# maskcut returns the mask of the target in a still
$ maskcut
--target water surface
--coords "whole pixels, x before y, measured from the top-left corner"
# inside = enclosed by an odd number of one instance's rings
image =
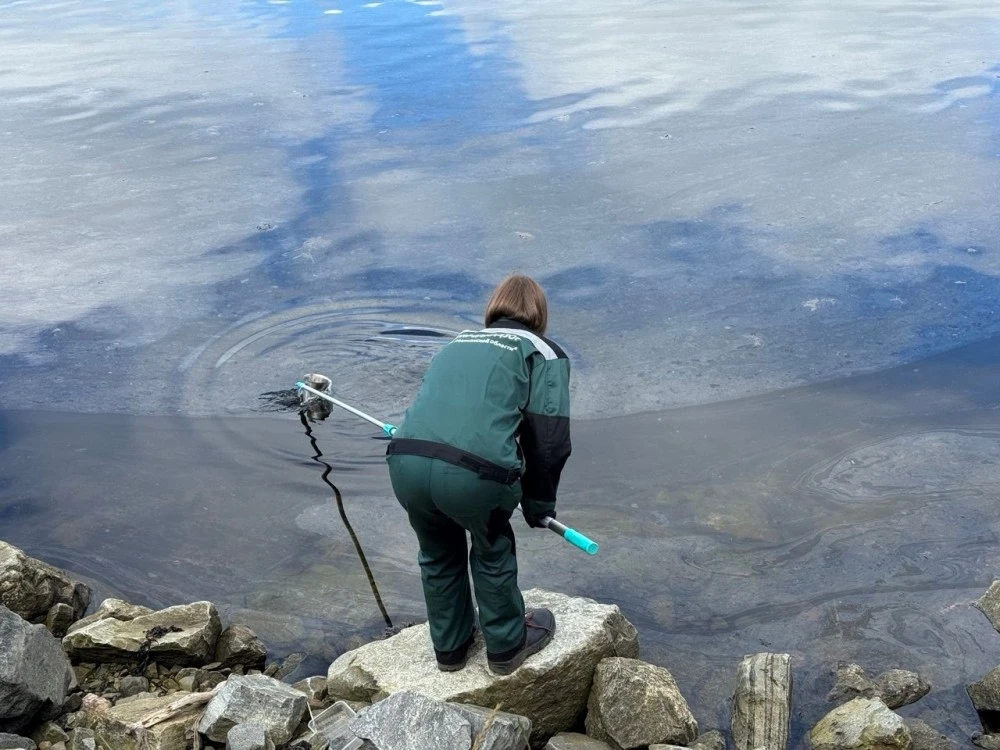
[[[1000,11],[993,2],[669,1],[489,3],[477,0],[162,3],[17,0],[0,4],[0,528],[0,537],[90,580],[99,591],[155,606],[206,598],[259,631],[279,654],[306,649],[316,671],[350,644],[422,615],[414,540],[388,488],[380,440],[342,415],[308,426],[270,398],[309,371],[329,374],[339,396],[392,420],[402,413],[429,359],[453,333],[478,324],[485,295],[500,276],[516,268],[539,277],[550,294],[553,335],[573,356],[574,451],[560,504],[564,517],[602,542],[601,556],[589,560],[550,535],[519,528],[522,582],[617,602],[641,630],[645,657],[672,670],[703,726],[724,725],[737,660],[755,649],[787,650],[794,656],[796,740],[823,713],[830,668],[840,659],[921,670],[936,690],[906,714],[924,717],[958,740],[977,726],[963,689],[1000,659],[1000,638],[971,604],[998,571],[994,499],[1000,487],[997,396],[1000,190]]]

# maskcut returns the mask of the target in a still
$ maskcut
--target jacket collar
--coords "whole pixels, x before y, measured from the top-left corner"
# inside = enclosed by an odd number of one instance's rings
[[[511,319],[505,318],[501,318],[486,328],[493,328],[516,329],[531,332],[530,328],[521,322]]]

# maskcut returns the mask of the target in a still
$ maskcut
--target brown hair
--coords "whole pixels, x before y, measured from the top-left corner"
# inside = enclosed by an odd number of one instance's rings
[[[544,292],[539,284],[530,277],[520,274],[512,274],[503,280],[494,290],[486,308],[485,323],[487,327],[499,320],[506,318],[520,322],[539,335],[543,335],[547,327],[547,302]]]

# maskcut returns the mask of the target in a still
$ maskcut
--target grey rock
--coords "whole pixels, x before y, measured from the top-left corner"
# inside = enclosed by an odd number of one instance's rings
[[[274,750],[275,746],[270,736],[268,727],[262,723],[250,721],[235,725],[227,734],[226,745],[227,750]]]
[[[210,740],[219,743],[226,741],[229,730],[238,724],[250,721],[261,723],[266,727],[275,745],[284,745],[292,738],[307,708],[307,699],[302,693],[283,683],[262,675],[252,676],[232,676],[208,704],[197,729]]]
[[[67,745],[68,750],[97,750],[96,734],[93,730],[86,728],[76,728],[71,731],[68,736]]]
[[[59,643],[43,626],[31,624],[5,606],[0,606],[0,731],[20,731],[38,722],[54,718],[59,714],[73,680],[73,674],[70,664]]]
[[[90,602],[90,590],[86,585],[73,580],[60,570],[28,556],[22,550],[0,541],[0,604],[34,624],[43,623],[54,605],[60,603],[68,605],[73,611],[74,619],[82,617]]]
[[[727,746],[725,738],[719,730],[711,730],[701,735],[693,742],[688,746],[692,750],[726,750]]]
[[[586,721],[587,735],[608,743],[614,750],[629,750],[656,744],[688,744],[698,736],[697,723],[671,674],[664,668],[644,663],[636,659],[613,657],[601,661],[595,672]]]
[[[213,661],[220,663],[223,668],[233,668],[239,666],[249,669],[263,669],[268,651],[266,647],[253,631],[243,625],[231,625],[223,631],[219,638]]]
[[[101,620],[108,619],[116,619],[122,621],[129,621],[141,616],[152,614],[154,610],[117,599],[109,598],[104,600],[94,613],[79,620],[72,625],[67,632],[71,633]]]
[[[732,724],[732,735],[736,750],[753,750],[762,746],[774,750],[787,750],[788,745],[792,683],[790,656],[785,654],[759,653],[744,657],[737,671],[737,685],[733,701]]]
[[[983,612],[997,631],[1000,632],[1000,580],[996,580],[991,585],[987,591],[974,605]]]
[[[323,701],[327,694],[327,681],[326,677],[320,676],[313,676],[300,681],[293,684],[292,687],[301,692],[311,701]]]
[[[45,621],[46,628],[57,638],[62,638],[67,632],[77,618],[76,611],[68,604],[61,602],[57,602],[52,606],[47,614]]]
[[[649,750],[688,750],[687,746],[682,746],[670,744],[655,744],[649,746]]]
[[[187,744],[186,735],[192,731],[203,706],[193,706],[172,718],[141,731],[135,727],[152,714],[160,712],[172,704],[178,696],[157,696],[151,695],[135,698],[112,707],[100,706],[96,700],[90,709],[86,701],[81,721],[83,729],[90,729],[100,737],[99,747],[115,750],[186,750]],[[80,748],[71,746],[70,750],[93,750],[93,748]],[[75,741],[71,736],[71,744]]]
[[[532,722],[533,742],[542,741],[558,732],[571,730],[585,709],[595,669],[603,658],[611,656],[638,656],[638,634],[616,606],[600,604],[592,600],[537,590],[524,592],[528,607],[548,607],[556,616],[558,627],[553,642],[509,677],[497,677],[488,671],[484,644],[479,636],[473,644],[468,665],[458,673],[442,673],[437,668],[427,625],[408,628],[388,639],[370,643],[341,656],[331,665],[328,675],[328,699],[375,701],[402,690],[412,690],[436,699],[486,706],[502,705],[504,710],[527,718]]]
[[[875,697],[879,698],[892,710],[915,702],[926,695],[932,687],[916,673],[907,670],[893,669],[885,672],[878,676],[874,682],[875,690]]]
[[[120,694],[125,697],[129,697],[148,692],[150,687],[148,678],[141,676],[127,676],[121,680],[120,690]]]
[[[65,701],[61,710],[61,714],[70,714],[79,711],[82,706],[83,697],[83,693],[72,693]]]
[[[0,750],[37,750],[37,746],[35,742],[29,738],[13,734],[0,732]]]
[[[879,699],[857,698],[829,712],[809,733],[809,740],[812,750],[910,750],[912,742],[909,730],[899,716],[893,712]]]
[[[306,654],[302,652],[293,652],[281,660],[273,663],[264,670],[264,674],[279,680],[283,681],[289,676],[293,674],[305,660]]]
[[[842,703],[859,697],[868,698],[875,698],[875,686],[873,682],[867,675],[864,669],[856,664],[841,664],[836,669],[834,686],[827,696],[828,701]]]
[[[985,675],[981,680],[967,687],[967,692],[978,714],[984,730],[988,734],[1000,732],[1000,665]]]
[[[146,644],[152,657],[161,664],[204,664],[212,659],[221,628],[219,617],[214,605],[209,602],[197,602],[190,604],[171,607],[127,620],[111,617],[98,620],[80,628],[73,629],[63,640],[63,647],[74,661],[119,662],[134,662]]]
[[[57,724],[51,721],[47,721],[42,724],[36,729],[32,735],[32,739],[38,744],[47,743],[51,745],[68,741],[68,734]]]
[[[495,712],[481,707],[454,703],[448,705],[458,712],[470,723],[473,741],[478,742],[477,750],[521,750],[528,745],[531,732],[531,723],[527,718],[500,711]]]
[[[910,732],[912,743],[912,750],[956,750],[954,743],[949,739],[922,720],[916,719],[904,719],[905,724]]]
[[[582,734],[564,732],[551,737],[545,747],[545,750],[611,750],[610,746],[606,743],[594,739]]]
[[[984,734],[977,734],[972,737],[973,744],[985,750],[1000,750],[1000,735]]]
[[[358,737],[369,740],[381,750],[470,750],[473,736],[471,723],[462,715],[445,703],[411,691],[401,691],[373,705],[353,718],[349,725],[351,731]]]

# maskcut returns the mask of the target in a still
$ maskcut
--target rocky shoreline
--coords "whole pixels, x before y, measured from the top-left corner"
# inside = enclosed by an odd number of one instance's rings
[[[250,629],[238,624],[224,625],[213,603],[197,602],[156,610],[109,598],[90,613],[90,589],[60,571],[0,541],[0,750],[277,750],[432,750],[522,750],[527,747],[555,750],[618,750],[696,748],[700,750],[788,750],[792,671],[788,654],[748,654],[737,668],[730,732],[702,731],[668,669],[640,661],[638,632],[616,606],[539,590],[525,592],[527,604],[552,608],[560,625],[554,642],[510,677],[497,678],[487,671],[483,643],[475,643],[467,668],[451,675],[436,670],[426,625],[418,625],[347,652],[332,663],[327,674],[287,683],[298,661],[268,662],[266,647]],[[837,704],[808,734],[805,744],[815,750],[946,750],[954,744],[921,720],[903,719],[894,710],[923,698],[932,689],[918,674],[896,669],[870,678],[858,664],[838,665],[829,701]],[[985,730],[972,741],[982,749],[1000,748],[1000,666],[967,689]],[[976,604],[1000,631],[1000,580]]]

